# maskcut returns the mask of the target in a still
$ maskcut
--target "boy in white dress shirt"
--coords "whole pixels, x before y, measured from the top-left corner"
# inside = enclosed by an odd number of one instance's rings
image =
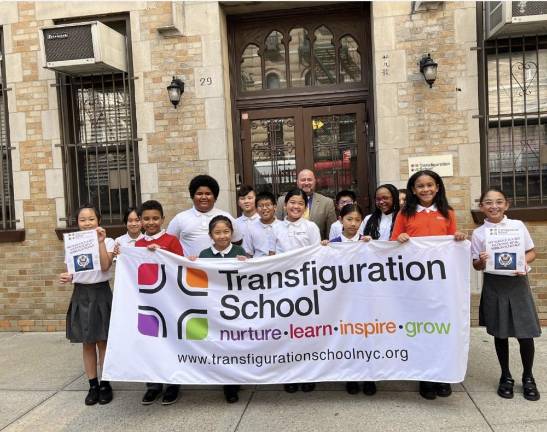
[[[248,234],[244,236],[243,247],[249,257],[254,257],[267,256],[275,252],[275,239],[273,235],[273,227],[280,222],[276,218],[275,214],[276,210],[276,203],[275,196],[270,192],[261,192],[256,198],[255,204],[258,211],[259,219],[250,224]]]
[[[238,199],[238,205],[242,212],[242,215],[236,219],[236,226],[241,234],[244,242],[249,232],[249,229],[252,223],[259,219],[259,215],[257,211],[255,202],[256,198],[256,194],[252,186],[248,185],[241,185],[237,193]]]

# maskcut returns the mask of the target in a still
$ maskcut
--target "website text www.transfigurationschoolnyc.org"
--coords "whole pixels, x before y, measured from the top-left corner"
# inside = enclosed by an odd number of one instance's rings
[[[285,364],[299,362],[308,362],[338,360],[362,360],[368,363],[377,360],[389,359],[398,360],[404,362],[408,361],[408,353],[407,349],[365,350],[353,348],[346,350],[327,350],[299,353],[290,352],[281,354],[258,354],[248,353],[245,355],[200,355],[178,354],[178,363],[201,365],[218,365],[222,366],[235,365],[251,365],[259,368],[264,365],[281,364]]]

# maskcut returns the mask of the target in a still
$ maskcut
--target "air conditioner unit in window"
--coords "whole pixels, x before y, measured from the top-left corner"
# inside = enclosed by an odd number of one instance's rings
[[[125,36],[98,21],[66,24],[44,27],[40,29],[40,40],[43,57],[43,67],[60,72],[72,75],[83,75],[100,74],[114,72],[127,72],[126,45]]]
[[[547,33],[547,2],[539,1],[488,1],[483,3],[485,8],[486,24],[486,39],[505,37],[528,35],[533,35]]]

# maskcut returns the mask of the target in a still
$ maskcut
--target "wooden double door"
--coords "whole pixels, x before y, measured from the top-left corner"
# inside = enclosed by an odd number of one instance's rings
[[[313,170],[317,180],[316,192],[334,198],[339,191],[349,189],[355,192],[361,205],[368,209],[368,154],[367,150],[366,105],[362,103],[336,105],[247,110],[241,111],[241,124],[243,183],[253,185],[258,190],[268,189],[278,196],[295,187],[297,173],[304,168]]]

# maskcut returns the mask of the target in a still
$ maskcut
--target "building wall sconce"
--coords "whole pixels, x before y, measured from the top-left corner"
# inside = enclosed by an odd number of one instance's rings
[[[180,79],[173,76],[172,80],[170,84],[167,88],[169,99],[172,104],[176,108],[180,101],[181,97],[184,92],[184,82]]]
[[[429,85],[431,89],[436,79],[437,75],[437,70],[438,64],[432,59],[429,53],[426,55],[424,54],[419,63],[420,71],[423,75],[425,80]]]

